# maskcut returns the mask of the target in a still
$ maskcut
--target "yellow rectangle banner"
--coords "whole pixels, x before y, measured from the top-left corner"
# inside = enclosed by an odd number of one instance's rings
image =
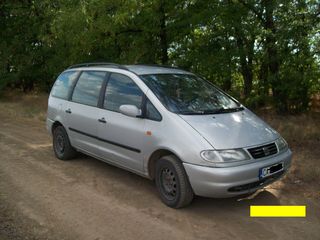
[[[250,217],[306,217],[306,206],[250,206]]]

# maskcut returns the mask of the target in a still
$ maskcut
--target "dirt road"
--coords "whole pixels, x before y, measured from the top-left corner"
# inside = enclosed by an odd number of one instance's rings
[[[51,145],[51,139],[46,132],[44,123],[36,120],[17,120],[0,112],[0,239],[90,239],[94,240],[101,239],[245,239],[319,239],[320,233],[320,205],[316,200],[302,198],[299,194],[282,191],[283,184],[276,184],[260,192],[251,199],[216,199],[196,198],[190,207],[179,210],[174,210],[167,207],[160,202],[154,184],[148,180],[89,157],[81,156],[74,160],[67,162],[59,161],[54,157]],[[307,204],[307,218],[249,218],[249,205],[269,205],[272,204]]]

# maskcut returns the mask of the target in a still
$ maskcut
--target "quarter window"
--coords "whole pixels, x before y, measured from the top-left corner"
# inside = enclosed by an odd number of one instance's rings
[[[91,106],[97,106],[101,87],[106,75],[106,72],[96,71],[87,71],[82,73],[75,87],[72,98],[72,101],[75,102]]]
[[[51,92],[51,96],[64,99],[68,99],[69,94],[70,90],[74,83],[77,77],[79,72],[73,71],[69,71],[61,74],[57,79],[53,87]]]
[[[146,102],[146,118],[151,120],[160,121],[162,120],[162,116],[161,115],[151,102],[148,99]]]
[[[142,97],[143,94],[139,87],[134,83],[132,79],[124,75],[116,73],[112,73],[108,82],[104,102],[104,108],[108,110],[119,112],[120,106],[125,104],[134,105],[141,109]]]

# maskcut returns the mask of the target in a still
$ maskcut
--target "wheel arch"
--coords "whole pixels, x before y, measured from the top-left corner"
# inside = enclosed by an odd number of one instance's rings
[[[52,125],[51,130],[52,135],[54,131],[58,126],[62,126],[63,128],[63,125],[60,121],[56,120]]]
[[[178,155],[172,151],[168,149],[166,149],[162,148],[164,149],[159,149],[153,152],[150,156],[148,160],[147,166],[148,168],[148,175],[151,180],[154,180],[155,176],[155,168],[157,160],[165,156],[172,155],[173,155],[182,162]]]

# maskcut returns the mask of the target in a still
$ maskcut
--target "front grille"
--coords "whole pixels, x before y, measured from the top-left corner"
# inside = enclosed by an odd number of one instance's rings
[[[229,192],[237,192],[246,191],[251,189],[260,188],[267,185],[272,182],[276,180],[281,177],[284,173],[284,171],[281,171],[275,174],[265,178],[258,181],[243,185],[235,186],[228,189]]]
[[[253,158],[257,159],[276,154],[278,151],[275,143],[270,143],[272,144],[269,144],[261,146],[248,149],[248,150]]]

